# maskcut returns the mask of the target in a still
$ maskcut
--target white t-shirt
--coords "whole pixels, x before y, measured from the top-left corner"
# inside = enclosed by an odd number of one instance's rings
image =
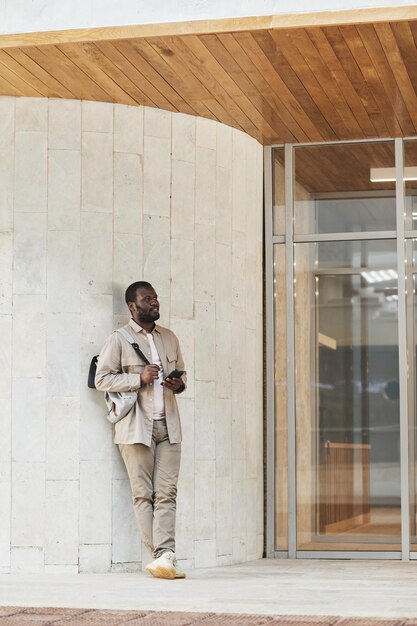
[[[159,420],[165,418],[164,390],[162,385],[163,377],[163,370],[161,361],[155,345],[153,335],[148,333],[147,334],[151,350],[152,360],[153,363],[159,366],[159,370],[158,379],[153,381],[153,420]]]

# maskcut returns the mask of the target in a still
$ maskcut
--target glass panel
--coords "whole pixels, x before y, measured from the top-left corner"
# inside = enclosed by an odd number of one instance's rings
[[[417,470],[417,425],[416,402],[417,314],[416,308],[417,304],[416,296],[417,290],[416,280],[417,276],[417,240],[406,240],[406,291],[407,325],[408,369],[408,409],[410,426],[409,430],[410,496],[410,549],[412,553],[417,551]],[[417,172],[417,140],[404,141],[405,211],[405,231],[417,230],[417,180],[415,180]]]
[[[365,266],[369,268],[383,266],[396,267],[396,248],[392,246],[387,247],[386,240],[368,240],[365,247],[361,241],[345,241],[312,243],[311,247],[314,251],[316,266],[320,265],[321,269],[329,270],[332,268],[340,270],[344,268],[351,274],[351,269],[359,269]],[[302,244],[295,244],[296,247]]]
[[[274,148],[272,152],[273,164],[273,235],[285,235],[285,175],[284,166],[285,160],[284,147]]]
[[[295,244],[295,321],[297,464],[297,550],[400,550],[400,467],[399,400],[396,241],[387,240]]]
[[[285,245],[274,245],[274,292],[275,322],[274,326],[275,344],[275,383],[274,387],[275,395],[275,550],[288,550],[288,451],[287,406],[286,327],[286,278]]]
[[[294,191],[295,207],[295,234],[310,234],[352,232],[365,232],[396,229],[395,189],[395,152],[394,141],[382,142],[294,147],[295,171],[295,187]],[[391,177],[391,182],[372,182],[371,179],[379,179]]]
[[[407,276],[407,293],[406,297],[407,301],[407,328],[408,360],[408,396],[410,423],[409,433],[410,473],[410,548],[411,552],[417,552],[417,463],[416,459],[417,445],[416,385],[416,379],[417,335],[417,240],[409,240],[406,242]]]

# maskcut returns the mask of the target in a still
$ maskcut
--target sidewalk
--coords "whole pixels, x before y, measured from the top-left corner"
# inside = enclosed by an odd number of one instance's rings
[[[417,618],[417,562],[377,561],[262,560],[235,566],[189,571],[187,579],[170,581],[152,578],[145,574],[0,575],[0,607],[54,607],[88,609],[107,609],[127,611],[174,611],[182,613],[249,614],[256,616],[315,616],[315,621],[309,618],[308,623],[336,623],[336,618],[351,617],[378,617],[387,620],[394,619],[393,624],[403,623],[406,618]],[[336,616],[328,620],[320,620],[319,616]],[[246,623],[242,617],[240,621],[228,622],[240,625]],[[170,622],[158,621],[154,624],[166,624],[170,626]],[[217,623],[228,623],[217,617]],[[189,615],[187,624],[194,624]],[[0,624],[9,623],[0,617]],[[32,623],[25,619],[22,624]]]
[[[0,609],[0,626],[93,626],[264,626],[416,626],[416,620],[408,620],[364,618],[346,618],[311,616],[285,616],[237,615],[208,613],[124,611],[73,609],[21,609],[17,608],[9,609]]]

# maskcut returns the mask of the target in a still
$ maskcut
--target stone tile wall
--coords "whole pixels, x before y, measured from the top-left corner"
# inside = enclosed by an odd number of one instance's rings
[[[141,547],[131,506],[129,484],[106,419],[102,395],[86,387],[89,362],[112,329],[128,321],[123,295],[128,283],[143,278],[153,283],[161,298],[162,324],[169,325],[180,337],[189,377],[189,388],[179,400],[184,433],[183,456],[178,495],[177,555],[185,567],[206,567],[260,558],[263,540],[262,423],[262,148],[256,141],[241,132],[209,120],[147,108],[75,101],[0,97],[0,558],[0,572],[134,571],[142,567],[147,557]]]

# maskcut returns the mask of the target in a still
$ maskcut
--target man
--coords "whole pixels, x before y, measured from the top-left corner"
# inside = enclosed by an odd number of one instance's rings
[[[128,324],[123,327],[142,351],[150,363],[146,365],[123,335],[116,331],[107,340],[99,356],[95,381],[97,389],[104,391],[137,391],[138,400],[128,414],[114,425],[114,441],[118,446],[129,476],[135,513],[143,542],[156,559],[145,568],[154,576],[162,578],[185,578],[185,574],[178,569],[175,553],[175,526],[177,483],[180,465],[181,447],[181,430],[180,419],[175,395],[185,390],[185,371],[180,378],[166,377],[175,370],[184,370],[184,365],[177,337],[168,329],[154,323],[160,318],[158,297],[152,285],[144,281],[132,283],[126,290],[125,299],[132,316]]]

